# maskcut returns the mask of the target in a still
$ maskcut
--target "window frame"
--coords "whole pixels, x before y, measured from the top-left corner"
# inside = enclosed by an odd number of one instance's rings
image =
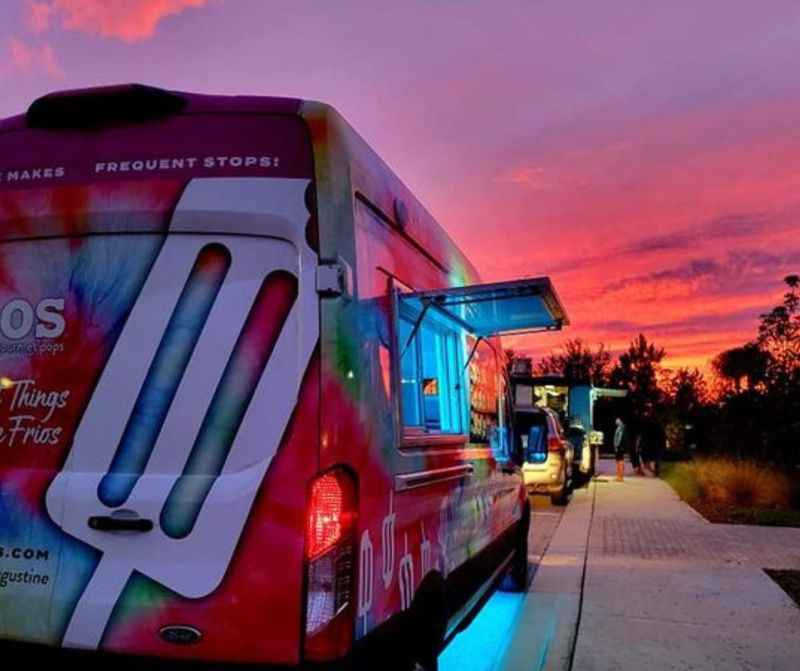
[[[512,431],[512,425],[507,414],[513,406],[508,395],[510,387],[509,381],[502,364],[502,355],[494,340],[496,336],[489,338],[479,337],[478,342],[474,345],[475,351],[472,355],[477,354],[477,349],[483,346],[489,349],[494,362],[493,366],[495,371],[495,383],[497,390],[496,413],[483,413],[496,415],[496,422],[494,428],[501,434]],[[492,445],[491,436],[484,440],[472,442],[472,400],[469,394],[466,398],[467,414],[467,433],[471,444],[492,450],[496,456],[496,451]],[[511,435],[506,433],[505,438],[501,438],[505,443],[506,451],[510,457],[510,447]],[[466,333],[464,337],[477,337],[472,334]],[[473,350],[473,346],[467,343],[469,349]],[[470,382],[468,392],[473,389]],[[468,375],[468,371],[464,372]]]
[[[394,378],[395,414],[397,441],[401,448],[447,446],[457,445],[461,448],[469,443],[469,435],[468,431],[469,417],[468,407],[465,407],[466,389],[464,362],[466,356],[463,350],[463,334],[439,321],[434,321],[433,329],[445,334],[445,343],[452,337],[457,358],[454,367],[445,365],[445,373],[449,384],[451,374],[455,371],[458,378],[458,398],[456,402],[458,413],[459,431],[455,432],[425,429],[424,400],[422,390],[422,363],[420,338],[421,324],[414,336],[413,346],[417,357],[417,367],[420,378],[418,382],[421,425],[405,425],[403,409],[402,370],[402,349],[406,344],[400,340],[400,321],[405,320],[414,324],[420,314],[404,305],[402,307],[399,298],[403,291],[404,285],[392,278],[390,289],[392,296],[392,367]],[[427,314],[423,323],[428,319]]]

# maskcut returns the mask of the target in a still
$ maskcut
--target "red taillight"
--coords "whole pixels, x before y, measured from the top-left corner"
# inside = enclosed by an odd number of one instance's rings
[[[344,469],[336,469],[319,476],[311,485],[308,507],[306,537],[306,635],[304,655],[308,661],[324,661],[344,656],[352,645],[353,633],[355,526],[357,515],[355,483]]]
[[[341,540],[343,532],[344,517],[344,492],[337,476],[332,473],[327,473],[316,480],[312,486],[308,514],[306,546],[306,558],[312,559],[324,553]]]
[[[553,452],[558,452],[563,451],[564,448],[561,441],[555,436],[550,436],[548,439],[548,451]]]

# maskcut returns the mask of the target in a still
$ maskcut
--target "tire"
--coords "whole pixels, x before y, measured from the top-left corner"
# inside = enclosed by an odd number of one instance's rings
[[[441,574],[432,571],[423,580],[416,593],[409,612],[409,638],[404,642],[406,650],[410,647],[412,651],[410,662],[407,668],[425,671],[438,671],[438,657],[444,645],[447,626],[447,610],[445,582]]]
[[[567,477],[566,466],[563,476],[563,486],[559,492],[551,495],[551,504],[559,506],[564,506],[568,503],[571,491],[570,486],[570,482]]]
[[[515,592],[523,592],[527,590],[528,584],[528,534],[530,526],[530,503],[526,500],[525,506],[516,543],[515,555],[507,575],[501,586],[502,591]]]
[[[566,506],[569,501],[569,491],[566,484],[565,484],[559,493],[551,495],[551,504],[558,506]]]

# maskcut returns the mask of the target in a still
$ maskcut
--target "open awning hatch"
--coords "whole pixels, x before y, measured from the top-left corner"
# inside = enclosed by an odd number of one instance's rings
[[[454,322],[476,337],[484,338],[499,335],[515,335],[535,332],[559,330],[570,322],[548,276],[511,281],[408,293],[400,293],[399,301],[418,312],[418,325],[430,308]]]
[[[620,389],[603,388],[597,387],[592,387],[591,391],[593,396],[595,399],[607,397],[616,398],[625,398],[628,394],[628,390]]]

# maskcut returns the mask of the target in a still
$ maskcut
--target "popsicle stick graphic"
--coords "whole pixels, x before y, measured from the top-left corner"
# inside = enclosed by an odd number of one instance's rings
[[[398,573],[398,578],[400,590],[401,604],[401,610],[407,610],[411,605],[414,594],[414,571],[413,556],[409,553],[408,544],[408,535],[405,533],[405,553],[399,562]]]
[[[170,493],[161,515],[161,526],[167,535],[177,540],[190,535],[213,483],[220,474],[248,405],[297,296],[297,282],[294,276],[284,271],[275,271],[266,278],[258,294],[208,410],[183,472]]]
[[[124,588],[132,574],[132,569],[125,564],[106,561],[101,558],[73,613],[63,639],[63,644],[72,647],[97,647],[116,604],[116,599],[109,599],[109,594],[120,594]]]
[[[308,216],[302,199],[308,180],[217,178],[191,181],[175,211],[170,228],[183,234],[167,236],[119,335],[77,429],[67,461],[46,492],[49,517],[68,534],[101,551],[100,561],[76,605],[62,641],[66,647],[95,648],[100,644],[110,616],[133,570],[186,598],[199,598],[212,594],[225,576],[267,469],[277,451],[299,395],[301,381],[319,339],[319,310],[316,290],[317,254],[306,245],[303,224]],[[213,234],[221,221],[232,222],[241,214],[255,236],[216,236],[216,242],[226,248],[230,259],[221,282],[222,257],[215,253],[205,262],[210,236],[193,234],[207,225]],[[86,522],[97,515],[108,517],[128,516],[155,523],[148,533],[101,531]],[[281,231],[281,238],[256,237],[265,225]],[[170,507],[165,505],[172,491],[185,489],[192,501],[176,495]],[[190,532],[178,540],[159,525],[163,513],[175,535]],[[179,479],[186,474],[200,485],[176,487]],[[134,411],[146,426],[128,430]],[[209,430],[221,441],[212,445],[208,438]],[[198,271],[198,282],[182,281]],[[222,388],[231,392],[231,399],[221,399]],[[194,318],[204,321],[197,334]],[[183,297],[188,285],[193,299]],[[247,367],[239,380],[230,380]]]
[[[272,353],[297,295],[296,277],[285,271],[273,271],[263,282],[231,354],[188,460],[184,474],[177,482],[164,507],[162,526],[166,534],[174,538],[187,536],[196,522],[214,480],[219,476],[252,395]],[[94,574],[76,607],[65,635],[64,642],[78,646],[95,645],[99,642],[115,602],[110,596],[121,592],[136,565],[130,565],[106,549]],[[142,476],[140,472],[132,474],[125,473],[120,482],[126,485]],[[174,445],[161,441],[159,449],[174,450]],[[148,453],[142,460],[147,460],[154,448],[148,445]],[[181,300],[173,316],[180,312]],[[160,360],[157,352],[153,366]]]
[[[125,502],[143,471],[155,444],[156,439],[230,265],[230,253],[220,244],[205,245],[197,254],[187,280],[176,302],[122,435],[108,472],[99,483],[97,494],[100,501],[107,506],[117,506]],[[104,553],[77,605],[64,636],[64,643],[79,646],[94,646],[98,643],[116,602],[110,595],[120,594],[134,569],[126,562],[108,561]],[[167,249],[166,258],[174,260]],[[159,277],[158,267],[153,276]]]
[[[368,620],[368,616],[372,606],[373,596],[374,564],[374,556],[373,547],[368,529],[361,535],[360,546],[358,609],[358,617],[362,619],[363,635],[367,635]]]
[[[393,490],[390,490],[390,498],[389,513],[384,519],[382,525],[382,574],[384,589],[388,589],[392,581],[396,554],[396,540],[395,535],[396,515],[393,509]]]
[[[98,494],[101,501],[109,507],[118,507],[126,501],[148,461],[168,411],[223,281],[230,264],[230,253],[221,244],[210,244],[202,249],[185,285],[146,377],[108,472],[101,482]]]

